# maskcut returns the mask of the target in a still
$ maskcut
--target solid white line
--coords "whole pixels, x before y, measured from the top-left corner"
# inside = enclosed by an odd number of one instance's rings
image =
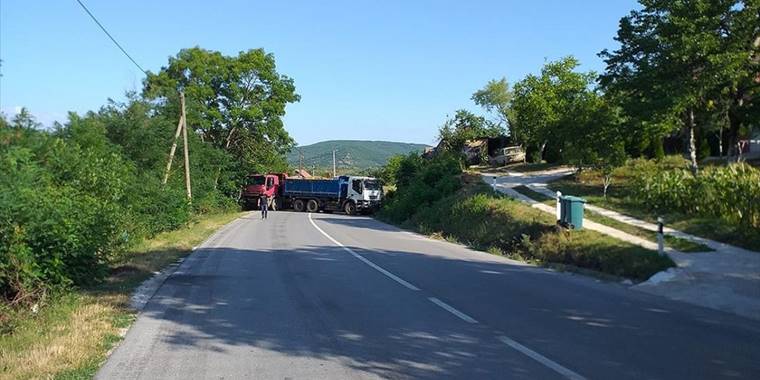
[[[475,319],[447,304],[439,299],[432,297],[427,298],[435,304],[454,315],[463,320],[469,323],[474,324],[479,323]]]
[[[335,244],[342,248],[348,252],[353,256],[369,266],[395,281],[400,284],[411,290],[418,291],[421,289],[404,280],[390,272],[377,265],[354,251],[351,248],[347,247],[332,237],[323,230],[314,222],[312,218],[311,213],[308,213],[308,218],[310,222],[320,233],[326,237]]]
[[[584,377],[565,367],[524,346],[521,344],[505,336],[499,336],[498,338],[504,343],[514,349],[537,361],[543,365],[551,369],[569,379],[574,380],[585,380]]]

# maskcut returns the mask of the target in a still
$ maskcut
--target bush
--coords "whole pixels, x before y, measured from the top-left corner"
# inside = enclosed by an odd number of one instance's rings
[[[659,271],[674,265],[671,260],[656,253],[600,235],[591,231],[576,231],[570,232],[558,230],[552,216],[511,199],[500,196],[478,178],[469,177],[459,171],[458,160],[443,157],[427,161],[409,157],[406,163],[411,177],[396,182],[405,184],[398,187],[393,199],[388,202],[379,216],[392,222],[427,233],[449,237],[478,249],[500,253],[523,259],[567,264],[631,278],[644,279]]]
[[[193,212],[206,213],[236,207],[234,200],[217,189],[217,185],[232,193],[231,175],[228,168],[231,161],[221,150],[203,145],[193,133],[194,155],[192,166],[196,198],[193,207],[187,203],[182,177],[174,175],[165,186],[161,182],[166,158],[165,154],[174,126],[157,116],[151,116],[147,108],[137,110],[133,107],[122,111],[110,106],[99,114],[89,113],[83,117],[71,113],[68,123],[52,132],[34,129],[33,119],[9,124],[0,116],[0,299],[13,304],[34,302],[51,290],[91,284],[104,278],[108,272],[108,265],[129,247],[145,237],[182,226],[190,220]]]

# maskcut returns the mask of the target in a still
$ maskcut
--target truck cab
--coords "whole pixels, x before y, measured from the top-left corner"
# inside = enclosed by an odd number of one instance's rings
[[[254,174],[247,176],[241,195],[241,200],[245,209],[251,209],[258,208],[261,195],[265,195],[270,208],[275,209],[279,208],[276,200],[279,198],[279,194],[282,183],[286,175],[282,173],[271,173],[267,174]]]
[[[371,177],[349,176],[342,176],[338,178],[345,183],[345,196],[344,211],[349,214],[360,212],[373,212],[380,206],[382,199],[382,187],[379,180]]]

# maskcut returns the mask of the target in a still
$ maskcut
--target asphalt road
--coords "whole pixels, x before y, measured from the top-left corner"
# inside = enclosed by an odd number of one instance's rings
[[[272,211],[268,220],[260,220],[255,212],[232,223],[198,249],[163,284],[98,374],[98,379],[243,379],[361,379],[365,378],[480,379],[564,379],[760,379],[760,323],[751,320],[634,291],[618,284],[601,282],[587,277],[553,272],[402,231],[369,218]]]

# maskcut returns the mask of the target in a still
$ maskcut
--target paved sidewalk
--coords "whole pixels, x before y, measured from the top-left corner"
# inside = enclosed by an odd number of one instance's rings
[[[736,314],[760,320],[760,253],[748,250],[728,244],[692,235],[666,227],[664,233],[708,246],[716,251],[701,253],[685,253],[666,248],[666,252],[676,263],[678,267],[665,272],[658,273],[647,281],[632,287],[633,289]],[[521,185],[549,196],[555,196],[555,192],[548,189],[547,183],[572,173],[573,169],[562,169],[549,172],[524,173],[508,173],[504,175],[483,174],[484,180],[491,185],[495,177],[497,190],[547,212],[556,213],[555,207],[537,202],[512,189]],[[657,244],[589,220],[584,220],[584,227],[651,249],[657,250]],[[657,225],[593,205],[586,204],[587,209],[618,221],[652,231],[657,231]]]

